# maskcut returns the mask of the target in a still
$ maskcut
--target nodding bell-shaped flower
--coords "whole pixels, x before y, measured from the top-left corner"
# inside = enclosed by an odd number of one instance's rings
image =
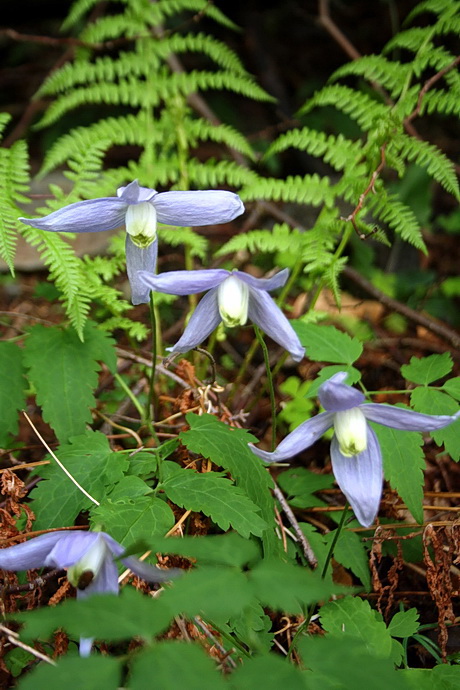
[[[230,271],[223,269],[208,269],[191,271],[174,271],[156,275],[143,271],[139,272],[139,280],[143,282],[148,289],[175,295],[188,295],[207,290],[191,317],[182,336],[176,344],[168,350],[172,353],[185,353],[202,343],[215,328],[223,321],[226,326],[231,327],[245,324],[248,318],[275,341],[289,352],[295,361],[301,361],[305,351],[290,323],[267,292],[284,286],[289,274],[288,269],[284,269],[268,279],[259,279],[238,270]]]
[[[157,255],[157,222],[181,227],[211,225],[229,222],[244,212],[244,205],[236,193],[220,190],[192,191],[172,191],[160,193],[153,189],[139,186],[138,181],[133,181],[128,186],[118,188],[116,197],[107,197],[73,203],[42,218],[19,218],[23,223],[45,231],[78,233],[97,232],[114,229],[125,224],[127,233],[126,238],[126,253],[127,271],[132,293],[132,303],[136,305],[149,302],[149,292],[144,283],[140,282],[137,273],[141,270],[155,272]]]
[[[119,589],[118,578],[118,568],[114,559],[119,559],[127,568],[146,581],[158,583],[168,581],[182,572],[176,569],[162,570],[147,564],[133,557],[124,557],[125,548],[105,532],[65,531],[61,530],[41,535],[26,542],[0,550],[0,570],[19,571],[45,567],[67,569],[67,578],[77,589],[77,599],[101,593],[111,593],[118,594]],[[87,656],[91,653],[92,639],[80,638],[80,656]]]
[[[378,511],[382,491],[383,475],[381,450],[377,437],[367,421],[371,421],[399,430],[426,432],[441,429],[460,418],[460,411],[453,415],[429,415],[398,407],[379,403],[366,403],[364,394],[344,383],[347,377],[347,372],[338,372],[319,387],[318,397],[325,411],[302,423],[282,441],[274,452],[263,451],[249,444],[255,454],[267,462],[277,462],[289,459],[311,446],[330,428],[334,427],[334,435],[331,444],[331,455],[332,467],[336,481],[352,507],[359,522],[366,528],[372,524]]]

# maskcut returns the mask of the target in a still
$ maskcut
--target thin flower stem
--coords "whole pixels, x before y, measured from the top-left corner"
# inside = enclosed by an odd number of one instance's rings
[[[147,408],[147,418],[150,422],[154,422],[155,416],[156,399],[155,390],[155,379],[157,355],[157,346],[156,319],[154,299],[154,293],[152,289],[150,292],[149,306],[151,326],[152,350],[152,363],[149,381],[149,398]]]
[[[142,420],[144,420],[145,414],[145,410],[140,404],[136,397],[132,392],[123,379],[118,373],[114,373],[114,378],[130,399],[136,408],[139,413]]]
[[[341,518],[337,529],[335,533],[328,552],[323,567],[322,571],[321,576],[324,579],[326,575],[329,564],[333,556],[334,550],[339,538],[346,520],[348,512],[349,505],[348,500],[345,504]]]
[[[346,502],[340,522],[330,546],[321,573],[321,578],[324,579],[326,575],[329,564],[333,556],[334,550],[343,528],[348,512],[348,502]],[[293,638],[288,651],[288,656],[291,656],[294,651],[297,639],[306,628],[307,630],[317,604],[312,604],[309,608],[304,621],[298,628]]]
[[[245,356],[244,360],[241,365],[237,375],[234,381],[233,390],[229,397],[229,403],[232,401],[246,372],[246,371],[254,356],[256,351],[259,346],[259,343],[257,339],[254,339],[252,343]]]
[[[256,337],[262,349],[266,371],[267,376],[270,399],[272,422],[272,428],[271,451],[274,452],[276,445],[276,402],[273,381],[270,365],[268,349],[265,342],[262,334],[258,326],[254,324],[254,329]]]

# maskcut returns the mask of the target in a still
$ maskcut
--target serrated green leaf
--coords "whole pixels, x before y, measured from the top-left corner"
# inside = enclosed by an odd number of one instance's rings
[[[21,631],[21,637],[28,640],[48,638],[56,630],[62,627],[77,640],[80,636],[115,642],[134,637],[140,637],[149,640],[155,635],[161,633],[167,627],[172,616],[160,599],[146,596],[131,587],[124,587],[118,596],[111,594],[93,595],[87,599],[70,599],[55,607],[45,607],[10,615],[10,619],[21,621],[24,625]]]
[[[423,358],[411,357],[410,364],[401,366],[401,372],[405,379],[423,385],[427,385],[449,374],[452,369],[453,365],[452,359],[450,353],[446,352],[440,355],[436,354]]]
[[[250,606],[246,607],[241,614],[230,619],[227,632],[231,634],[232,632],[251,649],[258,652],[269,652],[273,644],[274,633],[270,631],[272,627],[272,620],[265,612],[263,608],[258,602],[254,601]]]
[[[415,410],[423,413],[441,415],[453,415],[458,411],[459,407],[457,403],[449,396],[440,391],[425,387],[418,387],[411,392],[411,403]],[[444,445],[446,452],[457,462],[460,458],[460,419],[445,427],[445,428],[430,432],[437,445],[441,446]]]
[[[253,593],[244,574],[235,569],[204,566],[198,569],[190,571],[174,582],[174,586],[162,593],[161,603],[169,610],[172,617],[182,614],[191,617],[198,615],[216,621],[226,621],[232,616],[238,615],[253,602]]]
[[[347,596],[336,601],[325,604],[320,610],[320,619],[323,627],[330,635],[339,636],[346,635],[360,640],[366,650],[377,657],[387,658],[391,655],[392,640],[384,622],[376,611],[372,609],[367,601],[357,597]]]
[[[376,424],[371,424],[378,438],[381,447],[385,477],[399,494],[416,521],[421,524],[423,520],[423,471],[425,467],[425,460],[423,451],[421,447],[423,440],[420,433],[396,430]]]
[[[329,474],[321,474],[315,473],[302,467],[296,467],[284,471],[278,475],[277,481],[282,490],[286,493],[290,504],[297,508],[304,508],[325,505],[324,501],[315,496],[315,492],[325,489],[331,488],[334,482],[333,476]]]
[[[128,499],[136,499],[137,497],[144,496],[152,492],[152,488],[145,482],[137,476],[133,475],[129,475],[121,478],[108,493],[108,497],[112,503],[114,503]]]
[[[0,446],[6,447],[8,442],[8,436],[11,434],[16,434],[18,427],[18,411],[24,407],[25,403],[25,385],[23,361],[23,352],[16,344],[7,342],[0,342],[0,379],[1,383],[0,390]]]
[[[108,532],[111,536],[124,545],[128,546],[134,542],[143,541],[150,545],[152,539],[155,535],[162,536],[172,528],[175,521],[173,512],[166,502],[154,496],[145,496],[132,499],[113,501],[109,498],[91,511],[91,524],[102,525],[104,530]]]
[[[298,565],[292,565],[278,561],[264,560],[257,564],[248,574],[248,580],[256,598],[262,605],[291,614],[301,613],[309,605],[328,598],[335,594],[343,593],[351,590],[321,578],[321,574],[317,571],[311,571]]]
[[[225,531],[231,526],[244,537],[248,537],[252,534],[259,536],[264,532],[267,526],[265,521],[259,515],[259,508],[243,493],[242,489],[232,484],[230,480],[211,472],[205,473],[197,473],[191,470],[187,470],[171,462],[165,462],[162,466],[162,478],[161,487],[171,501],[185,509],[202,512],[209,517]]]
[[[460,400],[460,377],[454,377],[446,382],[442,387],[447,393],[457,400]]]
[[[48,664],[42,664],[24,677],[17,686],[19,690],[50,690],[50,688],[61,688],[70,687],[74,690],[118,690],[121,680],[121,665],[120,660],[104,656],[93,656],[88,658],[70,657],[60,658],[56,667]]]
[[[257,439],[245,430],[227,426],[211,415],[196,415],[189,412],[186,416],[187,422],[190,426],[190,431],[180,433],[180,438],[183,444],[190,450],[212,460],[217,465],[229,470],[237,486],[241,487],[249,498],[260,508],[261,516],[268,526],[262,537],[266,556],[280,554],[280,543],[274,531],[274,514],[273,501],[270,491],[273,484],[269,473],[262,463],[248,447],[249,442],[257,443]]]
[[[62,442],[85,431],[86,424],[93,422],[90,408],[95,406],[93,391],[97,386],[99,366],[98,361],[105,361],[110,367],[114,366],[115,352],[110,338],[92,323],[87,323],[84,330],[85,342],[81,341],[73,328],[64,329],[37,325],[31,329],[24,347],[24,362],[29,370],[29,377],[37,391],[37,402],[41,405],[44,419],[52,426],[58,439]]]
[[[192,537],[186,536],[179,538],[159,538],[155,536],[151,541],[155,552],[181,555],[190,558],[197,559],[200,564],[204,563],[242,567],[252,561],[258,560],[262,554],[255,540],[248,540],[233,532],[219,535],[206,535],[206,537]]]
[[[68,443],[60,446],[56,451],[57,457],[75,479],[94,499],[100,501],[106,493],[106,489],[121,479],[127,466],[127,457],[120,453],[112,453],[107,438],[100,432],[87,431],[86,434],[70,438]],[[37,518],[34,525],[37,530],[72,525],[79,512],[87,509],[94,505],[80,490],[54,461],[50,457],[50,465],[39,468],[37,473],[44,478],[31,493],[31,507]]]
[[[245,663],[234,671],[229,679],[229,687],[233,690],[253,690],[258,687],[262,687],[266,690],[280,690],[281,686],[292,690],[307,690],[308,686],[303,674],[298,668],[287,663],[280,657],[272,654],[259,656],[246,660]]]
[[[342,530],[333,552],[334,559],[345,567],[350,569],[360,580],[368,592],[371,588],[371,581],[367,551],[359,534],[346,530]],[[337,530],[333,530],[325,535],[326,542],[331,543]]]
[[[176,690],[183,687],[189,690],[203,690],[210,687],[214,690],[224,690],[228,687],[214,662],[199,644],[168,640],[160,642],[153,647],[143,651],[134,658],[129,679],[129,690],[150,690],[154,687],[163,690]]]
[[[408,610],[399,612],[394,615],[388,626],[389,633],[394,637],[405,638],[410,636],[417,632],[420,624],[419,619],[419,614],[416,608],[412,608]]]
[[[392,658],[384,658],[368,652],[360,639],[345,635],[339,636],[325,635],[327,636],[310,636],[302,638],[298,644],[304,664],[310,670],[305,673],[306,687],[310,690],[368,690],[371,686],[373,690],[414,690],[413,686],[402,676],[400,672],[395,670]]]
[[[302,345],[306,348],[306,352],[309,359],[316,361],[336,363],[352,365],[362,354],[363,346],[360,341],[339,330],[333,326],[327,325],[308,324],[298,320],[292,320],[291,323],[299,338]]]

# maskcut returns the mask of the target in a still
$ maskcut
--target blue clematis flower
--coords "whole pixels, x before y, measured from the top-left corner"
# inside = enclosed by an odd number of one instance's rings
[[[359,522],[366,527],[372,524],[378,511],[382,490],[383,475],[381,450],[377,437],[367,421],[375,422],[395,429],[422,432],[437,430],[450,424],[460,417],[460,411],[454,415],[429,415],[398,407],[379,403],[364,403],[365,397],[363,393],[345,384],[347,372],[338,372],[319,387],[318,397],[326,411],[304,422],[286,437],[272,453],[258,449],[250,444],[251,450],[258,456],[267,462],[276,462],[288,459],[308,448],[329,428],[334,427],[334,434],[331,444],[331,455],[332,467],[336,481],[351,505]]]
[[[67,579],[77,588],[77,599],[85,598],[94,594],[107,593],[119,594],[118,569],[114,559],[119,558],[126,567],[143,579],[150,582],[163,582],[171,579],[182,571],[175,569],[163,570],[147,564],[133,557],[123,557],[124,547],[106,533],[102,532],[69,531],[71,530],[46,533],[23,543],[0,550],[0,569],[18,571],[44,567],[67,569]],[[92,639],[83,637],[80,641],[80,656],[89,656],[92,645]]]
[[[284,286],[289,274],[288,268],[267,279],[259,279],[238,270],[230,271],[223,269],[208,269],[191,271],[175,271],[154,275],[140,270],[139,278],[149,289],[176,295],[187,295],[209,290],[197,306],[182,336],[176,344],[169,350],[173,353],[185,353],[198,345],[223,321],[227,328],[245,324],[248,318],[258,326],[276,342],[289,351],[295,361],[301,361],[305,351],[288,320],[267,292]]]
[[[47,231],[84,233],[111,230],[125,224],[127,233],[126,238],[126,253],[127,271],[132,293],[132,303],[136,305],[149,302],[149,291],[136,275],[139,270],[155,271],[157,255],[157,222],[181,227],[211,225],[229,222],[244,212],[244,206],[238,195],[231,192],[219,190],[195,191],[172,191],[160,193],[153,189],[140,187],[136,180],[128,185],[117,190],[117,197],[108,197],[82,201],[71,204],[44,217],[32,219],[20,218],[22,222],[33,227]]]

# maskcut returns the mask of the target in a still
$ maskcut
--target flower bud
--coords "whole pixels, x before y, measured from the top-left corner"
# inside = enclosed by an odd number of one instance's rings
[[[248,308],[249,290],[247,285],[235,276],[230,276],[222,282],[218,288],[218,298],[219,312],[226,327],[232,327],[245,324],[248,317]]]
[[[150,245],[156,238],[157,216],[155,208],[150,202],[141,202],[141,203],[129,205],[126,212],[125,221],[127,233],[131,236],[133,243],[139,247],[144,249]]]
[[[351,457],[357,455],[367,449],[367,422],[363,413],[359,407],[354,407],[344,411],[336,412],[334,418],[334,427],[337,440],[342,454],[347,457]]]

